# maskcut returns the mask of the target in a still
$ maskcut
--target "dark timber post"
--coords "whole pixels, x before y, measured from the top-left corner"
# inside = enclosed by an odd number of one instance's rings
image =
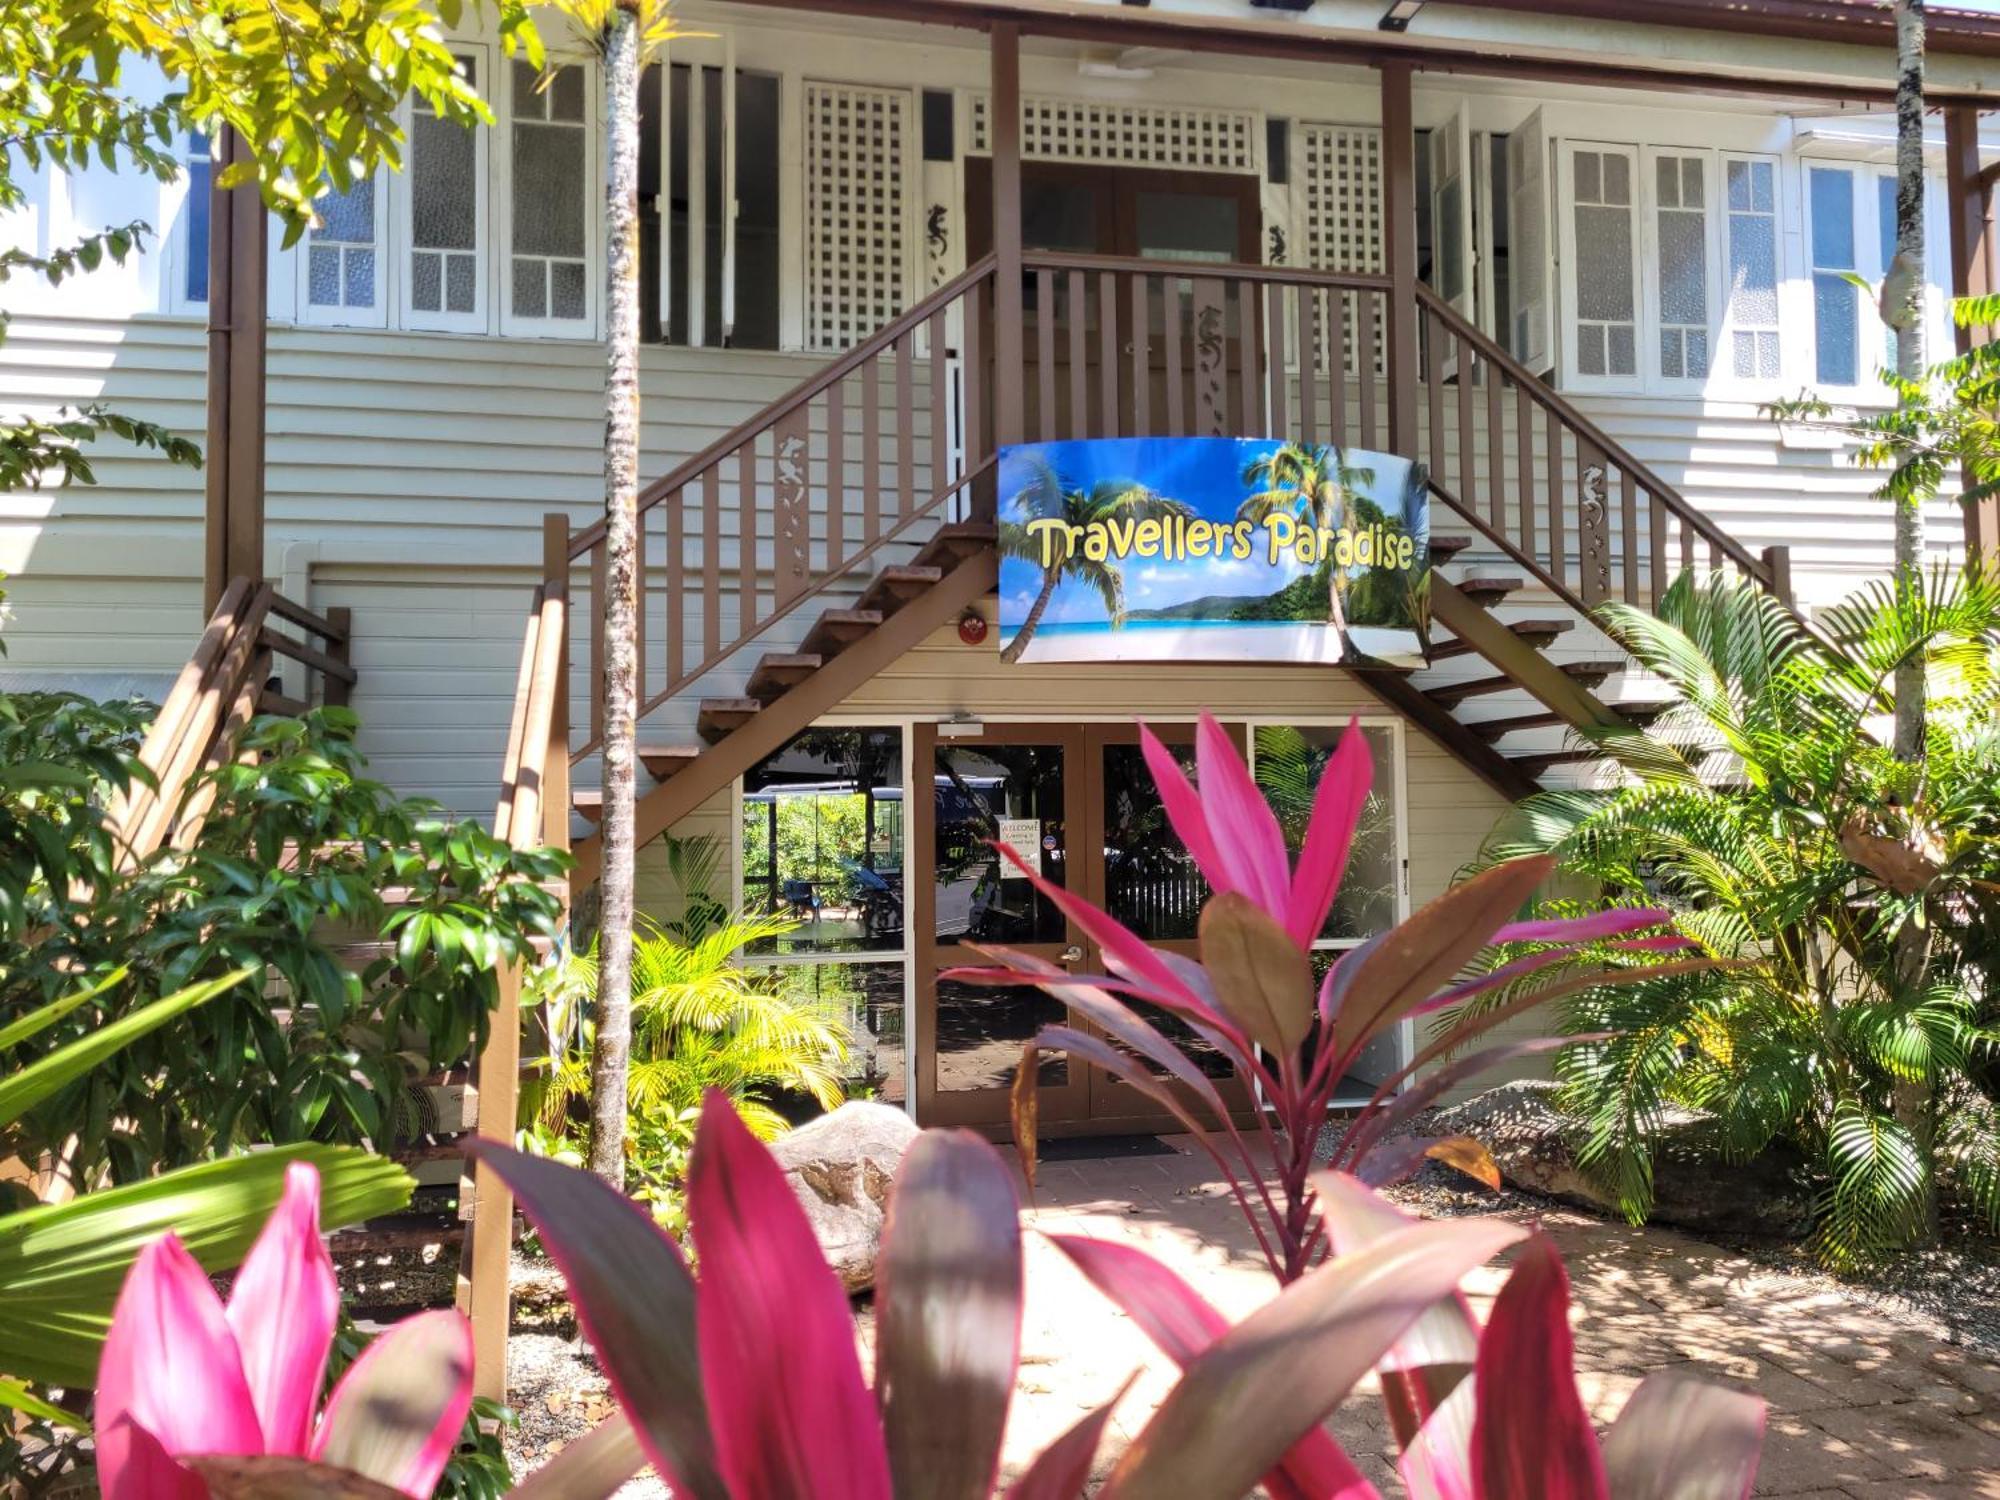
[[[267,216],[254,179],[226,189],[221,183],[228,167],[250,159],[249,147],[233,129],[223,129],[213,155],[210,206],[207,372],[204,616],[213,612],[232,576],[262,580],[264,573],[265,339],[267,296]]]
[[[1414,136],[1410,63],[1390,60],[1380,66],[1385,190],[1384,201],[1386,262],[1391,284],[1387,306],[1389,413],[1389,448],[1395,455],[1418,458],[1418,320]]]
[[[1993,226],[1992,181],[1982,174],[1979,158],[1978,108],[1972,105],[1948,105],[1944,110],[1947,189],[1947,225],[1953,298],[1984,295],[1996,291]],[[1978,554],[1989,560],[2000,558],[2000,499],[1991,498],[1963,506],[1967,555]],[[1965,327],[1954,324],[1956,347],[1960,354],[1996,336],[1993,327]]]
[[[1023,310],[1020,147],[1021,118],[1019,26],[1013,22],[995,22],[990,31],[992,181],[995,270],[992,400],[994,445],[1020,442],[1023,436]]]

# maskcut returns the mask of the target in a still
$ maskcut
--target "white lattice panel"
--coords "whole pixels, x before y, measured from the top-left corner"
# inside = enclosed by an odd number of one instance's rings
[[[1377,127],[1302,125],[1299,129],[1304,180],[1304,211],[1305,263],[1312,268],[1379,273],[1384,267],[1384,218],[1382,185],[1381,132]]]
[[[1258,118],[1254,112],[1028,96],[1023,99],[1022,150],[1023,158],[1246,173],[1257,171]],[[978,93],[972,100],[972,152],[990,153],[989,97]]]
[[[806,165],[807,337],[812,348],[835,351],[849,348],[904,311],[909,285],[909,206],[905,185],[912,105],[908,91],[841,84],[808,83],[806,90],[807,161]]]

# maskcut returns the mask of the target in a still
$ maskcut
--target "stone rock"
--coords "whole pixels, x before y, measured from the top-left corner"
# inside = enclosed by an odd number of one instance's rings
[[[853,1101],[779,1138],[771,1146],[805,1211],[823,1251],[851,1295],[872,1286],[888,1198],[904,1151],[920,1132],[903,1110],[871,1101]]]
[[[1669,1113],[1653,1146],[1655,1202],[1650,1221],[1709,1235],[1796,1238],[1810,1227],[1813,1192],[1807,1163],[1796,1149],[1779,1142],[1748,1162],[1726,1161],[1715,1137],[1712,1118],[1698,1111],[1678,1110]],[[1507,1184],[1611,1216],[1620,1212],[1614,1196],[1577,1164],[1571,1143],[1578,1123],[1555,1107],[1556,1084],[1544,1081],[1511,1082],[1435,1112],[1426,1134],[1470,1134],[1487,1145]]]

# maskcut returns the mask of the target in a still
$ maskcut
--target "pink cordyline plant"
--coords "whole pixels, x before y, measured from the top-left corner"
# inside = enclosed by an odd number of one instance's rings
[[[1555,869],[1553,858],[1517,859],[1456,885],[1404,922],[1340,956],[1314,994],[1310,953],[1338,893],[1372,780],[1371,755],[1351,722],[1318,783],[1303,847],[1294,868],[1279,824],[1226,731],[1203,713],[1196,737],[1198,790],[1170,751],[1142,725],[1141,744],[1171,825],[1214,892],[1200,916],[1200,961],[1150,946],[1108,913],[1048,880],[1005,845],[994,846],[1099,948],[1110,973],[1079,976],[1038,957],[995,945],[976,948],[998,966],[956,969],[945,977],[977,984],[1035,984],[1062,1000],[1082,1024],[1047,1026],[1026,1044],[1012,1093],[1015,1137],[1033,1181],[1037,1051],[1063,1050],[1131,1084],[1182,1123],[1223,1172],[1275,1276],[1293,1282],[1328,1253],[1324,1222],[1314,1210],[1313,1168],[1329,1163],[1380,1187],[1406,1177],[1432,1155],[1499,1186],[1490,1154],[1471,1137],[1427,1138],[1394,1133],[1449,1088],[1503,1061],[1590,1038],[1519,1039],[1463,1058],[1453,1055],[1479,1034],[1537,1005],[1587,987],[1692,972],[1710,961],[1631,962],[1644,955],[1689,948],[1663,909],[1620,909],[1571,920],[1511,921]],[[1504,1004],[1463,1020],[1382,1084],[1321,1161],[1314,1154],[1336,1091],[1364,1048],[1407,1019],[1433,1014],[1503,985],[1516,988]],[[1175,1015],[1255,1089],[1261,1106],[1243,1127],[1202,1067],[1142,1013],[1147,1006]],[[1532,986],[1537,971],[1574,960],[1585,947],[1623,959],[1590,974]],[[1528,956],[1467,979],[1466,969],[1486,948],[1508,943],[1541,945]]]
[[[319,1233],[319,1178],[309,1163],[289,1167],[282,1199],[239,1270],[226,1305],[196,1261],[171,1232],[145,1248],[126,1277],[101,1354],[95,1416],[96,1463],[103,1500],[220,1500],[240,1494],[431,1496],[458,1439],[471,1403],[472,1344],[469,1326],[457,1312],[426,1313],[407,1320],[369,1346],[318,1406],[340,1307],[334,1269]]]
[[[621,1415],[570,1448],[516,1492],[584,1500],[610,1493],[649,1458],[677,1496],[696,1500],[985,1500],[993,1494],[1019,1356],[1023,1257],[1012,1173],[991,1146],[966,1132],[924,1131],[898,1170],[878,1265],[873,1383],[864,1378],[852,1309],[780,1167],[720,1094],[709,1094],[696,1137],[688,1209],[700,1277],[649,1215],[589,1174],[482,1141],[472,1149],[512,1186],[566,1280],[582,1326],[620,1401]],[[1096,1460],[1108,1419],[1130,1382],[1044,1449],[1004,1491],[1011,1500],[1074,1500],[1102,1468],[1101,1500],[1234,1500],[1259,1486],[1276,1500],[1380,1500],[1380,1493],[1321,1424],[1371,1368],[1444,1396],[1401,1455],[1408,1494],[1440,1500],[1740,1500],[1749,1493],[1761,1441],[1762,1403],[1755,1398],[1658,1375],[1641,1385],[1600,1449],[1577,1394],[1567,1322],[1567,1284],[1553,1247],[1525,1227],[1490,1218],[1414,1222],[1347,1174],[1318,1173],[1318,1201],[1341,1252],[1233,1326],[1171,1270],[1129,1244],[1062,1235],[1050,1239],[1183,1369],[1178,1381],[1123,1453]],[[1499,1251],[1523,1246],[1483,1332],[1457,1292],[1461,1277]]]

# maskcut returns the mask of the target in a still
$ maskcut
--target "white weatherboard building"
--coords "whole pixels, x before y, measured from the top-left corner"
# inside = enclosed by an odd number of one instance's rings
[[[1235,727],[1257,762],[1320,754],[1354,714],[1377,753],[1379,807],[1325,948],[1336,953],[1443,889],[1511,798],[1543,783],[1600,775],[1570,728],[1647,718],[1648,691],[1585,617],[1605,597],[1650,604],[1683,565],[1721,566],[1811,610],[1888,568],[1892,515],[1833,440],[1766,419],[1761,404],[1809,390],[1855,408],[1879,401],[1889,337],[1850,274],[1879,279],[1893,246],[1892,29],[1860,0],[1522,0],[1450,4],[1403,0],[858,0],[807,9],[689,0],[686,29],[644,88],[645,758],[642,835],[722,839],[721,898],[795,912],[802,926],[763,962],[855,1007],[879,1090],[930,1120],[999,1126],[1016,1046],[1054,1002],[938,980],[969,937],[1017,943],[1089,971],[1091,947],[978,842],[997,831],[1155,939],[1187,941],[1200,892],[1138,769],[1135,718],[1180,737],[1204,707]],[[410,109],[408,164],[333,201],[300,245],[254,257],[255,226],[209,190],[209,144],[190,140],[184,181],[44,173],[6,235],[37,250],[137,217],[160,230],[152,252],[50,290],[11,282],[0,381],[10,410],[102,401],[194,434],[228,412],[208,478],[108,442],[94,454],[99,484],[6,496],[0,550],[11,605],[5,683],[166,696],[232,575],[270,584],[227,605],[318,628],[381,778],[461,812],[502,819],[576,844],[583,882],[593,866],[603,298],[601,84],[587,51],[550,35],[558,69],[547,88],[472,31],[456,40],[498,123],[470,133]],[[1430,467],[1434,574],[1432,665],[1413,674],[1274,662],[1003,663],[994,636],[995,446],[1030,438],[1263,435],[1408,455]],[[2000,92],[2000,21],[1931,8],[1930,347],[1950,350],[1949,295],[1991,285],[1982,112]],[[1153,1127],[1149,1106],[1074,1061],[1044,1059],[1042,1121],[1054,1132]],[[1940,559],[1995,538],[1994,518],[1942,500],[1928,520]],[[261,292],[264,375],[208,409],[208,324],[239,375],[252,369]],[[312,692],[297,656],[248,690],[280,708]],[[659,841],[645,852],[648,903],[676,901]]]

